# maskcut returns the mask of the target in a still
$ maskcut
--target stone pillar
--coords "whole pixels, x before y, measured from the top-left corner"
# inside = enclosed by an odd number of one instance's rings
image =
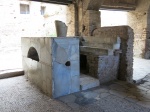
[[[145,59],[150,59],[150,7],[147,13],[147,28],[145,30],[145,34],[146,38],[145,43],[146,43],[145,48],[145,57],[144,55]]]
[[[95,29],[100,27],[100,11],[91,10],[87,10],[84,16],[83,17],[83,26],[82,31],[83,35],[81,36],[92,36],[92,33]]]
[[[68,27],[67,36],[74,36],[75,34],[75,11],[74,6],[72,3],[70,6],[69,4],[67,8],[66,19],[66,24]]]

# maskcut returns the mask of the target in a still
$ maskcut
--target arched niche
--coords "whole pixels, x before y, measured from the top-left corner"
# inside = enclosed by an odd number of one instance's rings
[[[39,62],[39,56],[36,49],[34,47],[30,47],[30,49],[29,49],[27,57],[31,59]]]

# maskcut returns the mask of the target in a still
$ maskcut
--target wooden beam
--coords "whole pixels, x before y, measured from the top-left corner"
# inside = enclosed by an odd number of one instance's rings
[[[72,0],[31,0],[29,1],[34,1],[48,3],[58,4],[65,5],[72,4]]]

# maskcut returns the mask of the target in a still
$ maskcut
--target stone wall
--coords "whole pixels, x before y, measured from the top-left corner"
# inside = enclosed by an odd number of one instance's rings
[[[125,23],[125,25],[129,25],[134,31],[135,34],[134,35],[135,39],[134,37],[134,56],[137,57],[144,58],[148,58],[150,57],[149,44],[150,31],[149,24],[150,19],[149,18],[149,6],[150,2],[145,0],[139,0],[137,1],[133,0],[133,3],[132,2],[132,0],[126,1],[124,0],[121,2],[125,3],[125,1],[128,6],[128,4],[134,4],[135,1],[135,3],[134,7],[136,6],[135,10],[129,11],[123,15],[127,16],[127,23]],[[113,2],[115,3],[111,3],[110,0],[105,0],[104,4],[106,4],[105,6],[106,10],[108,7],[108,9],[115,8],[115,6],[117,10],[121,10],[121,7],[117,9],[117,4],[119,4],[119,0],[115,1]],[[118,15],[117,15],[118,18],[120,16]],[[122,18],[123,16],[120,15]],[[123,20],[123,18],[120,19]],[[123,23],[122,20],[121,22]],[[102,6],[103,8],[103,5]],[[122,8],[123,10],[123,7]],[[111,20],[111,17],[110,18]],[[109,19],[108,20],[109,22]]]
[[[121,39],[121,47],[122,53],[120,55],[120,60],[119,71],[118,75],[119,74],[118,78],[121,80],[128,81],[128,82],[132,82],[133,72],[133,40],[134,38],[133,31],[130,27],[126,26],[119,26],[115,27],[105,27],[94,30],[93,35],[93,40],[95,36],[96,37],[97,37],[97,41],[97,42],[102,40],[98,38],[107,38],[109,39],[108,40],[106,39],[107,42],[115,40],[115,38],[120,37]],[[111,39],[108,38],[113,38]]]
[[[150,56],[149,44],[150,30],[149,25],[150,21],[149,16],[149,6],[150,2],[146,0],[117,0],[113,1],[109,0],[101,0],[101,5],[98,7],[101,9],[106,9],[123,10],[128,10],[127,15],[127,21],[126,25],[128,25],[133,29],[135,34],[134,37],[135,37],[134,41],[134,55],[135,57],[139,57],[144,58],[142,57],[149,58]],[[85,23],[87,22],[88,16],[86,16],[86,11],[91,10],[96,11],[96,9],[90,7],[92,7],[90,3],[90,5],[88,4],[93,0],[88,0],[85,5],[83,4],[78,6],[81,8],[79,8],[83,13],[82,15],[83,21],[80,17],[80,20],[82,20],[82,27],[80,28],[80,32],[84,32],[80,34],[86,35],[88,34],[90,35],[92,31],[90,31]],[[81,30],[82,29],[88,29],[89,33],[87,33],[87,30]],[[96,16],[94,17],[93,15],[93,18],[97,18]],[[93,7],[95,6],[93,3]],[[97,23],[101,23],[99,22],[97,21]],[[95,26],[93,29],[96,28]],[[81,7],[82,5],[83,9]],[[84,3],[84,1],[82,2]],[[92,26],[91,24],[90,26]],[[81,14],[80,15],[81,17]],[[83,27],[84,26],[86,27]]]
[[[68,6],[62,5],[46,4],[46,3],[22,1],[16,0],[11,0],[7,1],[5,0],[1,0],[0,5],[0,18],[1,22],[0,29],[0,52],[7,52],[11,51],[13,52],[17,50],[19,50],[20,52],[21,42],[20,37],[29,37],[33,36],[36,37],[56,36],[55,24],[54,22],[55,20],[59,20],[65,22],[68,27],[68,36],[74,36],[74,6],[72,5]],[[23,4],[28,4],[30,7],[30,14],[20,14],[20,3]],[[40,9],[41,11],[41,6],[47,7],[45,9],[45,14],[43,15],[41,15]]]
[[[52,97],[52,72],[51,68],[52,64],[51,55],[49,55],[53,52],[50,49],[51,44],[52,44],[50,40],[47,38],[23,38],[21,39],[22,43],[22,56],[23,68],[25,72],[25,76],[34,84],[38,87],[39,87],[42,92]],[[35,48],[39,57],[39,61],[33,60],[30,58],[28,58],[29,49],[32,47]],[[46,55],[46,59],[45,57]]]
[[[87,56],[87,61],[89,68],[89,75],[93,77],[98,78],[98,56],[90,54],[88,55]]]
[[[134,31],[134,56],[137,57],[145,57],[145,54],[147,55],[147,49],[145,53],[145,47],[146,41],[146,39],[150,38],[149,37],[149,30],[150,32],[149,25],[149,7],[150,1],[144,0],[138,0],[136,9],[137,10],[128,12],[128,24]]]
[[[146,44],[145,53],[145,57],[146,59],[150,59],[150,6],[147,13],[147,27],[144,34],[146,35]]]
[[[79,32],[80,36],[91,36],[92,31],[101,26],[100,23],[100,15],[99,8],[98,8],[100,4],[101,1],[95,0],[83,0],[83,2],[80,1],[78,4],[79,16]]]
[[[83,27],[84,27],[83,31],[83,35],[81,36],[92,36],[92,34],[93,30],[94,30],[99,27],[100,27],[100,12],[98,11],[91,10],[87,10],[83,18],[84,22],[83,20]]]
[[[119,74],[118,72],[119,66],[119,56],[100,56],[98,59],[98,75],[100,82],[100,84],[106,83],[107,82],[112,81],[117,79]]]
[[[118,77],[119,61],[119,55],[96,55],[92,53],[86,52],[80,52],[80,54],[85,55],[87,60],[87,65],[84,66],[86,66],[88,70],[86,74],[87,75],[94,77],[98,79],[99,79],[100,83],[101,84],[106,83],[110,81],[116,80]]]
[[[85,55],[87,60],[87,65],[84,66],[86,66],[88,70],[86,71],[87,73],[85,74],[93,77],[98,78],[99,78],[98,75],[98,70],[99,66],[98,68],[99,62],[98,63],[99,58],[98,55],[94,55],[94,54],[88,52],[84,52],[80,51],[81,56],[82,55]],[[81,57],[81,59],[82,59],[82,58]]]
[[[101,18],[97,19],[100,14],[101,13],[98,13],[99,10],[97,8],[96,2],[92,4],[88,4],[93,1],[95,0],[88,0],[85,5],[83,0],[83,2],[79,2],[79,15],[80,31],[80,35],[85,37],[88,36],[88,37],[91,36],[91,40],[95,40],[95,43],[100,43],[101,39],[99,38],[106,38],[106,42],[115,40],[118,37],[122,38],[121,39],[121,46],[122,54],[120,54],[120,61],[119,74],[118,78],[125,81],[132,82],[133,68],[133,43],[134,35],[133,31],[130,27],[126,26],[110,27],[100,27],[100,19]],[[121,6],[125,6],[127,9],[127,5],[130,5],[132,9],[136,7],[135,6],[136,1],[134,0],[124,1],[124,0],[121,2],[124,2],[124,5],[122,4]],[[91,15],[87,16],[88,11],[93,12],[97,12],[97,13],[96,16]],[[115,6],[115,3],[120,3],[121,1],[122,0],[116,0],[114,4]],[[98,5],[99,9],[103,3],[101,3],[105,1],[101,0],[103,1],[98,1],[102,4],[99,6]],[[124,8],[122,7],[118,7],[122,9]],[[93,25],[94,27],[92,28],[91,26]],[[93,23],[97,23],[98,24],[93,24]],[[114,8],[118,9],[117,7]],[[134,3],[133,4],[133,5],[130,4]],[[108,1],[110,0],[106,0]],[[94,7],[95,5],[95,9]],[[87,23],[89,24],[86,24]]]
[[[100,83],[101,84],[109,82],[117,79],[118,77],[119,60],[119,56],[117,55],[106,55],[108,54],[104,55],[105,54],[101,55],[96,55],[93,53],[86,52],[80,51],[80,54],[85,55],[87,60],[87,65],[84,65],[87,67],[88,71],[86,74],[87,75],[94,77],[98,79],[99,79]],[[97,49],[99,49],[98,47]]]

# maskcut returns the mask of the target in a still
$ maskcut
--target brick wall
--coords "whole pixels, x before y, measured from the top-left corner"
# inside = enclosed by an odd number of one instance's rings
[[[98,37],[96,38],[97,42],[102,40],[101,39],[97,39],[99,38],[103,38],[105,39],[106,37],[106,42],[112,42],[116,39],[114,38],[120,37],[121,39],[121,47],[122,53],[120,55],[120,60],[119,71],[118,75],[119,74],[118,78],[121,80],[128,81],[128,82],[132,82],[133,72],[133,43],[134,35],[133,31],[130,27],[126,26],[117,26],[115,27],[105,27],[94,30],[93,35],[93,40],[95,36],[96,37]],[[110,38],[112,39],[109,39]]]
[[[137,57],[143,57],[141,58],[145,57],[145,52],[146,54],[145,49],[146,39],[149,37],[148,32],[150,31],[148,23],[149,19],[148,14],[149,16],[149,6],[150,2],[146,0],[138,0],[136,10],[134,11],[130,11],[128,14],[128,24],[132,29],[133,27],[134,33],[134,56]]]

